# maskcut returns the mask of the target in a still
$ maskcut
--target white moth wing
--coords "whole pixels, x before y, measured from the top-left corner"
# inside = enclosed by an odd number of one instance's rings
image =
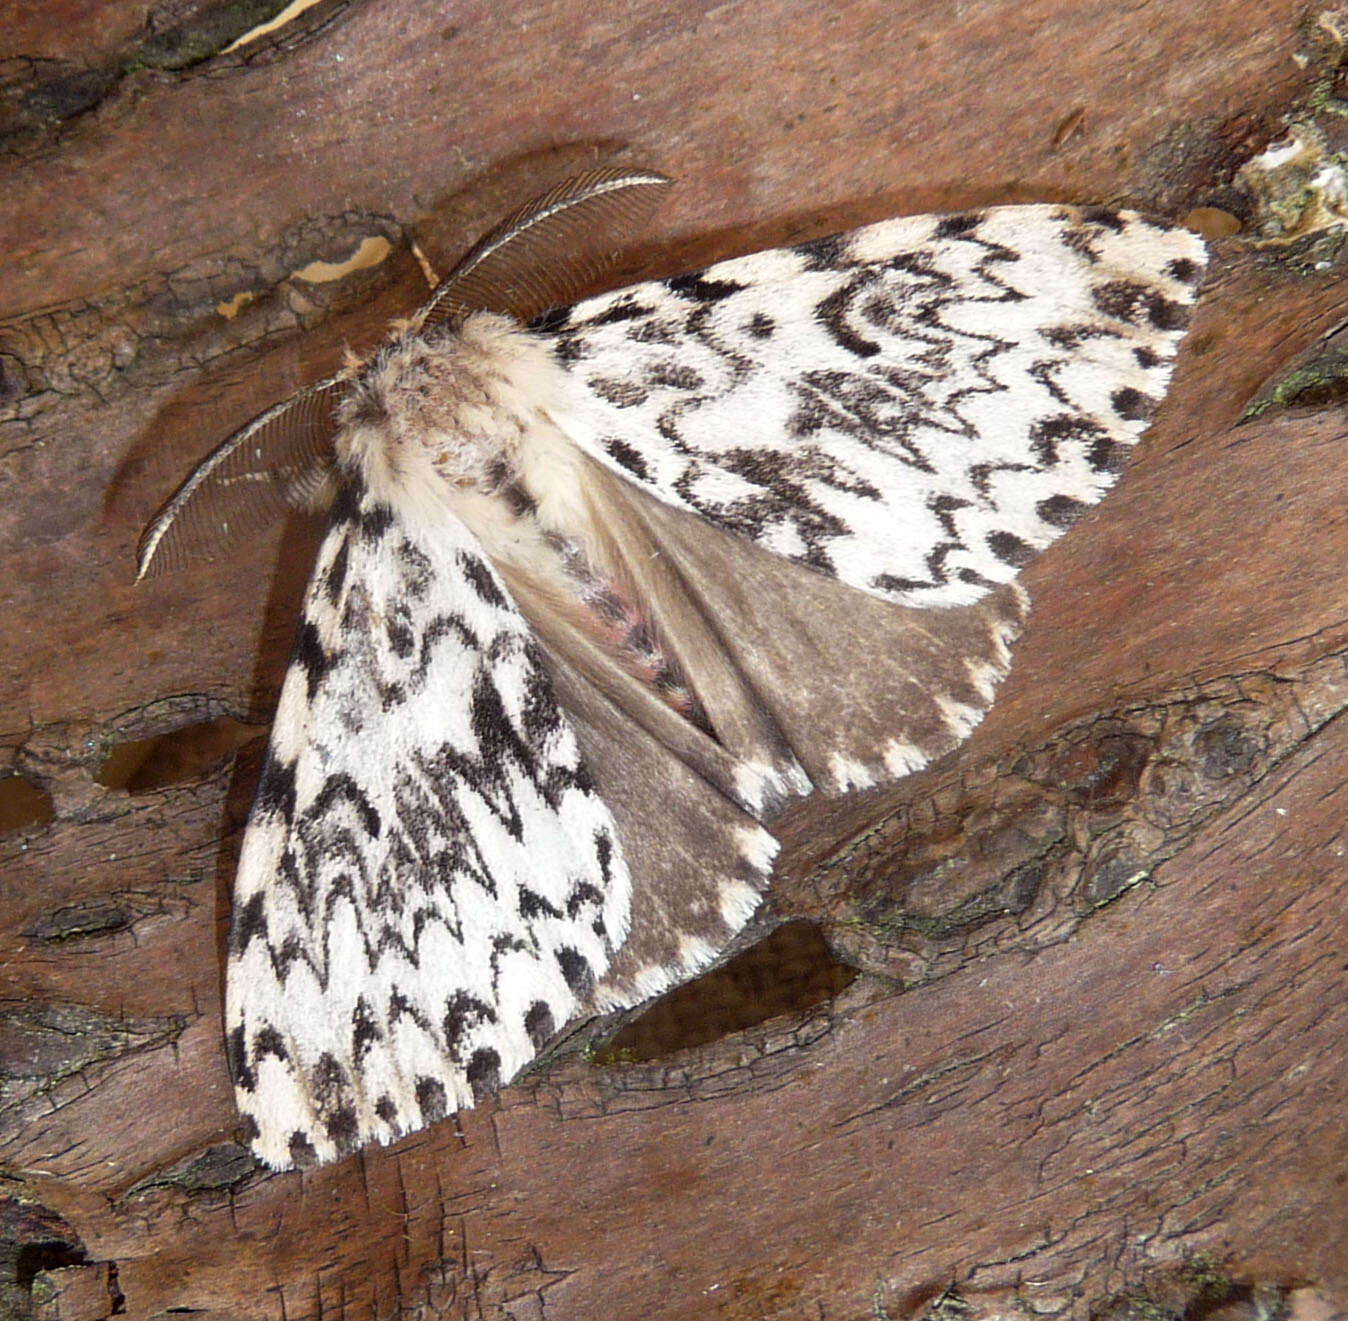
[[[890,220],[828,239],[722,262],[696,274],[636,285],[539,318],[575,382],[564,423],[578,446],[644,488],[776,553],[886,599],[917,607],[964,605],[1006,581],[1109,488],[1166,388],[1206,256],[1197,236],[1122,210],[1042,205]]]
[[[450,517],[420,530],[353,485],[340,495],[310,583],[294,658],[284,683],[267,758],[238,869],[228,966],[226,1020],[238,1101],[258,1156],[276,1168],[329,1160],[370,1140],[389,1141],[439,1118],[507,1080],[587,1001],[626,935],[631,887],[610,811],[594,791],[529,630],[469,533]]]

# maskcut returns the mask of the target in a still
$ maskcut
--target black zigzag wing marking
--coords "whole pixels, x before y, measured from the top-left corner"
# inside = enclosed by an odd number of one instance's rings
[[[1198,237],[1129,212],[1060,206],[1027,206],[889,221],[797,248],[759,252],[673,281],[653,282],[586,301],[541,323],[576,385],[570,434],[591,455],[648,490],[768,549],[871,593],[911,606],[968,604],[1005,581],[1107,489],[1164,392],[1206,258]]]
[[[542,1024],[560,1025],[575,1015],[626,934],[631,887],[610,811],[594,792],[527,625],[467,531],[451,518],[427,532],[356,487],[339,497],[313,574],[237,876],[228,969],[226,1018],[238,1101],[258,1155],[276,1168],[333,1158],[371,1139],[387,1142],[444,1114],[512,1076],[537,1052]]]

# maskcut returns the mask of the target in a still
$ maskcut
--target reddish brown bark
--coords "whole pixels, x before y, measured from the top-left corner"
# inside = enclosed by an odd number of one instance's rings
[[[977,1317],[1028,1307],[1069,1317],[1210,1313],[1218,1304],[1314,1317],[1348,1305],[1348,1128],[1342,1098],[1348,1011],[1348,668],[1348,449],[1340,410],[1274,414],[1236,428],[1240,406],[1270,373],[1341,316],[1340,271],[1250,243],[1257,222],[1233,172],[1282,130],[1280,115],[1334,92],[1333,42],[1292,3],[1118,4],[1051,1],[826,5],[322,4],[257,45],[178,66],[161,52],[224,44],[231,19],[220,6],[142,7],[69,2],[10,23],[0,211],[7,261],[0,282],[0,568],[7,596],[0,674],[0,758],[51,797],[53,820],[0,834],[0,1311],[77,1321],[188,1309],[228,1317],[828,1318],[915,1316],[952,1285]],[[785,822],[774,915],[814,920],[855,981],[806,953],[794,1009],[679,1053],[687,1027],[632,1036],[642,1063],[560,1056],[462,1120],[307,1175],[265,1176],[237,1146],[220,1033],[221,927],[259,750],[236,725],[167,762],[100,772],[110,746],[228,716],[267,721],[315,536],[298,524],[218,565],[133,588],[132,550],[142,522],[194,458],[251,414],[371,340],[424,290],[409,238],[442,265],[514,202],[597,159],[647,162],[683,181],[624,271],[651,275],[896,214],[1010,200],[1128,201],[1178,216],[1201,204],[1241,216],[1243,233],[1222,242],[1168,402],[1118,492],[1028,572],[1035,612],[994,712],[959,754],[891,790],[802,807]],[[325,285],[292,274],[379,235],[393,245],[383,264]],[[682,1000],[700,1030],[715,1004]]]

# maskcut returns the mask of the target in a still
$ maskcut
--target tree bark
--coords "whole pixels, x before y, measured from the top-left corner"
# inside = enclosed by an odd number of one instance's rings
[[[1348,136],[1337,111],[1343,15],[1254,0],[1121,6],[1097,0],[788,4],[320,4],[233,50],[267,6],[62,1],[9,16],[1,85],[0,564],[7,596],[0,678],[0,1137],[0,1314],[77,1321],[189,1311],[232,1318],[719,1318],[729,1321],[1024,1315],[1327,1318],[1348,1308],[1348,1115],[1343,1104],[1348,948],[1348,447],[1340,408],[1276,408],[1237,425],[1260,384],[1342,317],[1338,228],[1318,221],[1282,242],[1276,202],[1239,170],[1296,121],[1313,128],[1329,167]],[[617,279],[659,275],[899,214],[1021,201],[1128,202],[1224,234],[1167,402],[1116,493],[1026,572],[1034,613],[991,715],[958,753],[889,789],[802,805],[779,825],[783,859],[759,933],[795,925],[627,1027],[607,1054],[563,1049],[474,1112],[312,1173],[269,1175],[238,1144],[220,1022],[222,939],[237,847],[317,533],[300,520],[210,566],[133,587],[139,528],[195,460],[246,418],[367,346],[425,293],[413,240],[443,269],[490,223],[555,180],[602,161],[651,164],[681,183]]]

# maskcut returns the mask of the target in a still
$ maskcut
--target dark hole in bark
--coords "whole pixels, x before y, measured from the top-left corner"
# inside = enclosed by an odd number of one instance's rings
[[[1223,1281],[1204,1287],[1184,1311],[1182,1321],[1246,1321],[1258,1321],[1268,1313],[1259,1306],[1253,1290],[1249,1286],[1241,1284],[1228,1284]]]
[[[76,1244],[60,1240],[27,1242],[19,1246],[15,1257],[14,1274],[15,1283],[23,1289],[31,1289],[35,1277],[42,1272],[82,1264],[86,1259],[86,1253]]]
[[[1175,1275],[1165,1275],[1149,1283],[1142,1292],[1112,1297],[1090,1311],[1091,1321],[1267,1321],[1284,1313],[1286,1290],[1276,1285],[1253,1286],[1218,1276],[1208,1279],[1196,1279],[1187,1269]]]
[[[189,725],[155,737],[118,743],[110,749],[95,778],[99,784],[135,795],[196,779],[266,733],[266,726],[243,723],[226,715],[210,721]]]
[[[625,1026],[595,1058],[604,1065],[659,1059],[676,1051],[703,1045],[778,1016],[802,1013],[838,994],[855,979],[857,971],[835,960],[814,923],[799,921],[784,924],[762,941],[710,972],[667,993],[639,1018]]]
[[[49,824],[53,818],[53,803],[49,794],[32,784],[20,774],[13,773],[0,776],[0,835],[10,832]]]

